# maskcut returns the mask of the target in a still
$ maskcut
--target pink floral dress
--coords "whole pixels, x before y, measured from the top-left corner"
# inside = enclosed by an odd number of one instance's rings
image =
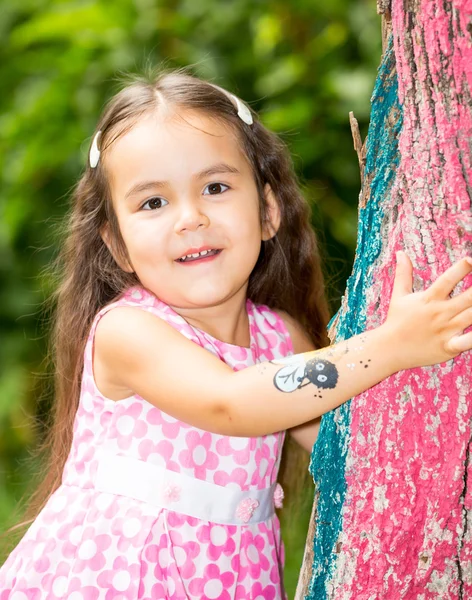
[[[164,472],[198,480],[197,485],[211,484],[210,488],[227,493],[218,486],[254,495],[263,489],[275,486],[284,432],[256,438],[231,437],[207,432],[173,418],[137,395],[116,402],[104,397],[96,387],[92,369],[93,338],[97,322],[104,313],[116,306],[136,306],[157,315],[191,340],[210,351],[236,370],[261,362],[286,356],[293,352],[289,335],[280,317],[270,309],[247,302],[251,341],[249,349],[222,342],[191,326],[167,305],[142,287],[130,288],[117,302],[102,309],[94,321],[86,346],[81,396],[75,420],[72,446],[64,471],[62,483],[0,570],[0,600],[38,600],[193,599],[197,600],[270,599],[285,598],[282,584],[283,550],[278,519],[273,513],[267,520],[251,524],[252,500],[248,497],[238,506],[236,524],[223,524],[201,519],[128,496],[100,491],[95,486],[99,453],[105,448],[117,458],[161,468]],[[180,498],[181,490],[175,486],[165,491],[168,503]]]

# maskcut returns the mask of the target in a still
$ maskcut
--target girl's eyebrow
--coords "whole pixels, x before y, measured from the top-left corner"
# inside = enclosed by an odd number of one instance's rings
[[[240,174],[240,170],[235,167],[226,163],[218,163],[205,169],[194,175],[194,179],[198,180],[216,174],[229,173]],[[141,182],[131,187],[125,195],[125,199],[137,193],[160,187],[169,187],[169,181],[147,181],[145,182]]]

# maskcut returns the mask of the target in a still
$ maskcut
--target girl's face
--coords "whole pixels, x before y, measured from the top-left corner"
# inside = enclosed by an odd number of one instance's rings
[[[260,222],[258,194],[250,166],[233,131],[226,125],[196,112],[187,111],[180,116],[174,115],[165,119],[156,114],[147,115],[111,146],[104,158],[109,179],[113,203],[122,236],[129,255],[129,264],[120,264],[126,271],[134,271],[143,285],[172,307],[187,309],[221,305],[235,296],[245,299],[248,280],[258,258],[262,239],[269,239],[278,225],[278,208],[268,185],[265,191],[271,210],[272,229],[264,232]]]

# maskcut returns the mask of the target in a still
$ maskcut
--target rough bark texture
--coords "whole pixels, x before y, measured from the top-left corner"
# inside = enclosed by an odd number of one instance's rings
[[[443,365],[399,373],[323,418],[319,439],[313,451],[311,468],[317,488],[314,515],[296,598],[350,600],[403,599],[440,600],[472,598],[472,475],[470,466],[472,399],[471,352]],[[427,286],[453,262],[472,249],[472,101],[472,1],[464,0],[380,0],[379,9],[387,20],[383,31],[392,33],[384,54],[372,100],[371,122],[366,146],[365,169],[360,199],[358,245],[354,267],[340,311],[332,325],[332,339],[339,340],[380,324],[386,316],[392,286],[396,250],[404,248],[414,263],[416,291]]]

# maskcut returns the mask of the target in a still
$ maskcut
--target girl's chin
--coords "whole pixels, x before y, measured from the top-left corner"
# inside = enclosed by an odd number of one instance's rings
[[[156,292],[156,296],[161,300],[173,308],[178,312],[180,310],[190,310],[211,308],[222,305],[235,295],[233,294],[222,294],[220,289],[219,292],[207,290],[209,291],[192,294],[172,295],[166,294],[160,295]]]
[[[192,285],[183,285],[178,288],[170,289],[161,285],[147,286],[159,299],[178,311],[178,309],[186,310],[201,309],[216,307],[240,296],[243,303],[245,299],[246,286],[236,281],[222,281],[221,278],[216,278],[213,282],[210,277],[203,278],[199,281],[192,282]]]

